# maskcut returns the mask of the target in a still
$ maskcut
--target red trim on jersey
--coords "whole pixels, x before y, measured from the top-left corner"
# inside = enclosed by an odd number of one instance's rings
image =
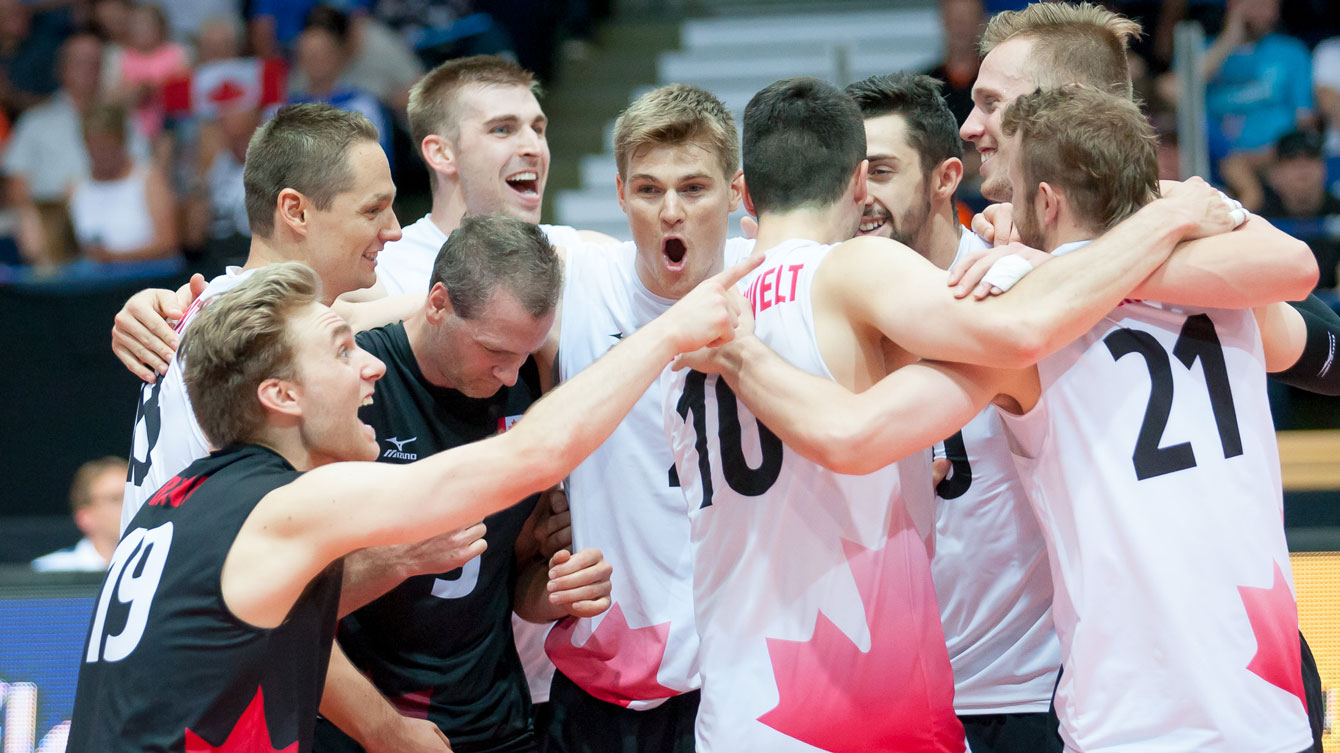
[[[239,718],[223,743],[217,746],[212,745],[187,727],[185,731],[185,753],[296,753],[298,749],[298,740],[281,749],[275,748],[272,743],[265,714],[262,690],[258,685],[256,694]]]

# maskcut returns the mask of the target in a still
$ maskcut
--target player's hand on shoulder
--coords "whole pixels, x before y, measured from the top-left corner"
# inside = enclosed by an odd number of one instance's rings
[[[663,315],[672,326],[671,331],[676,350],[681,353],[693,351],[705,346],[720,344],[730,340],[745,304],[744,300],[734,289],[735,284],[763,262],[763,254],[756,252],[730,267],[700,283]]]
[[[184,307],[179,304],[177,292],[159,289],[146,289],[133,295],[115,316],[112,331],[112,351],[127,369],[146,382],[153,383],[159,375],[166,373],[168,364],[179,342],[178,337],[169,323],[181,318]]]
[[[1216,235],[1233,230],[1245,220],[1246,214],[1239,204],[1200,178],[1194,176],[1185,181],[1162,181],[1160,185],[1162,196],[1159,203],[1189,227],[1182,240],[1189,240]]]
[[[994,245],[1001,246],[1021,239],[1014,225],[1012,214],[1012,203],[998,203],[989,205],[980,213],[974,215],[971,225],[972,231],[985,240]]]
[[[608,610],[611,604],[611,578],[612,568],[599,549],[585,548],[572,555],[567,549],[560,550],[550,557],[547,590],[549,602],[564,610],[569,615],[581,618],[596,616]]]
[[[947,284],[953,288],[955,298],[963,298],[971,294],[977,301],[1004,292],[1026,273],[1052,258],[1049,254],[1018,242],[1013,242],[1005,245],[975,250],[966,254],[951,267],[947,279]],[[1002,284],[1002,280],[1008,280],[1008,284]]]
[[[546,559],[550,558],[561,549],[570,549],[572,541],[571,521],[566,494],[563,489],[556,487],[541,493],[537,505],[541,508],[534,532],[541,555]]]
[[[436,724],[428,720],[399,715],[397,719],[364,743],[367,753],[451,753],[452,749],[446,736]]]

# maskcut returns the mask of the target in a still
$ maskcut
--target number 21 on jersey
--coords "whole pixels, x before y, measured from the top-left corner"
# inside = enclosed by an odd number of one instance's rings
[[[701,507],[711,506],[714,497],[710,458],[718,458],[723,477],[731,489],[744,496],[760,496],[770,489],[780,476],[784,452],[782,441],[759,420],[757,424],[762,458],[758,467],[751,467],[745,457],[737,398],[724,380],[714,376],[715,386],[714,391],[718,428],[714,449],[708,436],[706,374],[692,370],[687,376],[683,392],[676,405],[676,412],[693,427],[702,496]]]
[[[85,659],[87,664],[99,661],[116,662],[128,657],[140,642],[147,625],[150,608],[163,573],[173,535],[173,524],[168,522],[154,529],[137,528],[126,534],[115,551],[96,608]],[[119,633],[104,638],[107,627],[107,615],[114,594],[118,602],[128,607],[124,626]]]

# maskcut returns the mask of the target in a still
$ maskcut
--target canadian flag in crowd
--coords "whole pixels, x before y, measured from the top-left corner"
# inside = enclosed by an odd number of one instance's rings
[[[169,114],[214,118],[225,112],[240,109],[267,109],[276,107],[284,101],[287,68],[281,59],[236,58],[199,65],[194,71],[166,83],[164,93],[165,105]]]

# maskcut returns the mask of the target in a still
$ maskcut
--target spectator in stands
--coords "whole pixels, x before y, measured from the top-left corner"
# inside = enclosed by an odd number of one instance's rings
[[[1314,131],[1296,131],[1280,139],[1275,148],[1275,158],[1267,168],[1263,203],[1258,213],[1267,218],[1294,219],[1310,219],[1340,214],[1340,198],[1327,191],[1322,153],[1322,136]],[[1340,261],[1340,241],[1323,235],[1307,239],[1317,259],[1320,270],[1319,288],[1335,288],[1337,281],[1337,265]]]
[[[190,65],[185,48],[169,39],[167,21],[162,9],[149,3],[138,3],[132,7],[128,21],[128,43],[121,53],[118,98],[124,103],[134,108],[134,117],[138,130],[148,139],[154,139],[162,129],[164,121],[163,86],[171,79],[185,72]]]
[[[131,10],[133,6],[132,0],[94,0],[91,6],[91,29],[103,41],[102,88],[104,92],[115,92],[120,85],[121,77],[121,55],[129,43]]]
[[[945,53],[943,61],[926,73],[943,82],[941,93],[960,126],[973,108],[971,92],[980,63],[978,44],[985,20],[981,0],[941,0],[940,5],[944,37]]]
[[[307,25],[298,37],[296,68],[306,85],[302,91],[291,91],[290,103],[325,103],[344,110],[362,113],[378,128],[381,144],[389,160],[392,155],[391,134],[385,110],[374,95],[349,83],[345,76],[350,57],[350,29],[348,16],[337,10],[323,6],[314,9],[309,15]]]
[[[119,105],[103,104],[94,106],[85,117],[83,129],[90,165],[90,176],[77,182],[70,198],[69,212],[82,257],[97,262],[143,261],[171,257],[178,250],[175,228],[175,200],[165,175],[151,164],[137,164],[127,152],[126,113]]]
[[[98,102],[101,79],[102,42],[90,33],[78,33],[69,38],[61,48],[57,63],[61,88],[47,101],[26,111],[17,121],[3,158],[7,197],[19,213],[25,230],[20,234],[20,249],[28,263],[49,264],[68,260],[75,251],[73,238],[70,234],[66,198],[74,183],[88,174],[88,157],[82,134],[82,117]],[[147,145],[141,137],[132,141],[131,153],[138,158],[147,157]]]
[[[1315,98],[1317,110],[1326,127],[1325,154],[1340,156],[1340,37],[1335,37],[1320,43],[1313,52],[1312,65]]]
[[[120,515],[128,462],[124,459],[111,456],[85,462],[75,473],[70,491],[70,501],[74,522],[83,535],[80,541],[72,547],[45,555],[32,561],[32,568],[38,572],[59,571],[102,571],[106,569],[119,540],[120,530]]]
[[[259,110],[244,105],[226,110],[202,127],[196,191],[187,199],[185,217],[185,245],[197,251],[203,272],[222,274],[227,265],[243,263],[249,251],[251,234],[246,212],[243,167],[247,147],[251,137],[261,120]]]
[[[1265,154],[1276,140],[1299,127],[1310,124],[1312,118],[1311,61],[1306,47],[1299,40],[1274,32],[1279,16],[1279,0],[1229,0],[1223,29],[1204,54],[1203,67],[1207,83],[1206,106],[1211,128],[1218,128],[1228,141],[1231,151]]]
[[[242,22],[239,16],[225,14],[208,18],[202,22],[195,33],[196,45],[196,65],[202,65],[242,57],[244,34]]]
[[[54,63],[61,43],[61,34],[50,23],[42,24],[33,19],[27,4],[21,0],[0,0],[0,105],[11,117],[36,104],[56,90],[57,86]]]

